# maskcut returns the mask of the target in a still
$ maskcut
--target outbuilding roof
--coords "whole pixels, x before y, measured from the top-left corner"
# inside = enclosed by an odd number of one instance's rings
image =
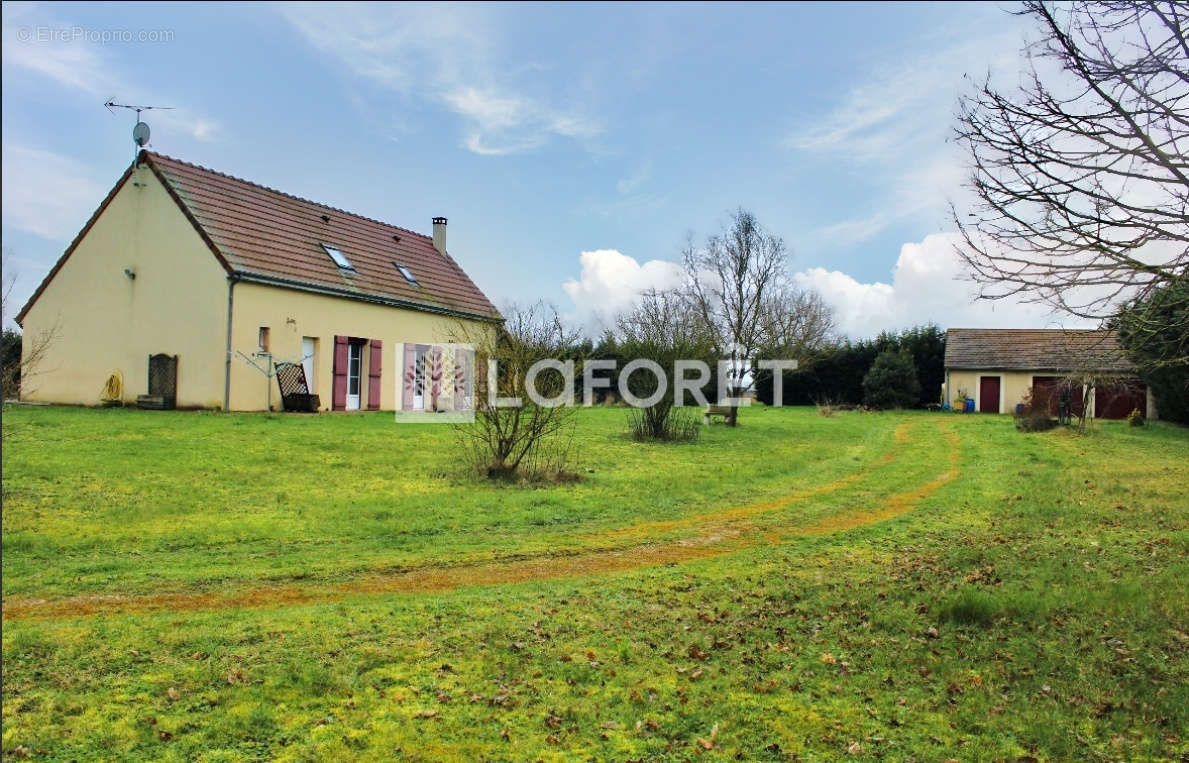
[[[1085,370],[1108,373],[1134,373],[1137,367],[1126,356],[1114,332],[1105,330],[1017,329],[969,329],[957,328],[947,330],[944,364],[947,369],[964,370],[1005,370],[1070,372]]]
[[[500,313],[451,256],[436,249],[432,237],[295,196],[160,154],[141,150],[135,166],[147,166],[155,173],[231,277],[239,280],[270,284],[407,308],[498,321]],[[130,167],[18,316],[18,323],[133,171]],[[349,262],[350,268],[339,267],[327,249],[337,250]]]

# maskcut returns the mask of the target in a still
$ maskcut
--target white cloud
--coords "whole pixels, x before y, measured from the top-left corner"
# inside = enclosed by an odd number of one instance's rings
[[[592,333],[596,333],[602,328],[610,325],[617,315],[631,308],[641,293],[649,289],[666,289],[676,287],[681,282],[682,268],[675,263],[662,260],[650,260],[642,264],[634,258],[613,249],[583,251],[580,256],[581,272],[578,278],[566,281],[562,287],[577,308],[571,317]]]
[[[790,150],[828,157],[842,167],[851,167],[888,190],[875,196],[873,205],[854,217],[830,223],[817,232],[824,243],[852,244],[873,238],[890,225],[907,218],[929,216],[931,224],[943,218],[949,199],[959,196],[966,173],[963,156],[949,139],[956,101],[967,84],[962,75],[1016,67],[1019,57],[1020,42],[1014,31],[1001,32],[875,66],[870,75],[842,95],[832,109],[803,121],[786,137],[785,144]]]
[[[66,242],[75,236],[106,193],[106,186],[96,180],[91,169],[70,158],[47,151],[4,143],[1,171],[2,177],[3,227],[25,231],[49,240]]]
[[[1011,300],[978,300],[977,286],[966,278],[965,268],[954,248],[961,238],[955,233],[929,234],[922,241],[903,244],[889,282],[863,282],[844,272],[817,267],[793,273],[793,280],[802,288],[817,290],[834,311],[841,332],[854,338],[870,338],[885,330],[897,330],[932,322],[944,327],[1003,328],[1090,327],[1094,324],[1052,311],[1048,306]],[[581,275],[564,283],[563,288],[576,306],[571,318],[593,335],[610,325],[617,315],[632,307],[641,291],[651,288],[673,288],[681,282],[683,271],[677,263],[655,259],[643,263],[614,249],[581,252]]]
[[[314,47],[344,65],[353,74],[388,89],[436,102],[457,114],[464,122],[463,148],[481,155],[497,156],[526,151],[543,145],[552,135],[579,140],[595,137],[603,130],[598,121],[578,111],[553,105],[546,99],[517,92],[495,61],[497,57],[490,34],[494,21],[480,17],[488,11],[481,6],[460,7],[404,5],[397,15],[390,8],[338,3],[331,14],[322,5],[296,4],[282,7],[282,14]]]
[[[134,79],[118,73],[100,43],[66,39],[50,41],[22,41],[13,27],[5,23],[3,30],[2,56],[5,67],[19,68],[66,89],[81,91],[99,103],[118,95],[121,102],[137,105],[162,105],[176,108],[145,113],[144,118],[155,126],[205,142],[213,140],[219,132],[219,123],[172,103],[164,103],[134,84]],[[49,25],[50,19],[37,18],[37,25]]]
[[[632,174],[617,181],[617,191],[622,195],[627,195],[631,194],[651,178],[652,168],[652,161],[646,161],[637,168]]]
[[[518,143],[507,143],[500,145],[493,145],[485,142],[483,135],[479,132],[473,132],[466,137],[463,142],[464,147],[476,154],[487,156],[502,156],[534,148],[543,142],[539,139],[525,139]]]
[[[876,282],[864,283],[843,272],[814,268],[796,273],[793,278],[801,287],[816,289],[835,311],[840,330],[855,338],[872,337],[884,330],[897,330],[931,321],[945,327],[1003,328],[1070,327],[1090,325],[1067,316],[1054,314],[1048,307],[1008,300],[990,301],[976,299],[976,286],[965,278],[964,266],[954,248],[960,239],[956,232],[927,235],[921,242],[903,244],[893,272],[891,283]]]

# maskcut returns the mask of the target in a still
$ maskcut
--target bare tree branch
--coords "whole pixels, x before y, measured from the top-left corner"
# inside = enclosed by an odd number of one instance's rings
[[[985,80],[960,101],[956,139],[967,151],[976,203],[964,214],[950,207],[963,239],[959,251],[985,299],[1013,298],[1045,303],[1078,317],[1104,320],[1114,317],[1125,304],[1186,276],[1189,271],[1189,48],[1182,9],[1176,2],[1079,2],[1058,4],[1028,0],[1019,13],[1036,19],[1042,37],[1029,48],[1029,68],[1019,89],[1004,92]]]

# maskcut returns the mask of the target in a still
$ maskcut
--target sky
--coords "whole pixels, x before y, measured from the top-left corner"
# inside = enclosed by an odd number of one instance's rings
[[[151,150],[427,234],[434,216],[447,216],[449,252],[498,306],[546,301],[593,333],[644,288],[673,285],[683,243],[720,231],[734,208],[747,208],[790,248],[789,272],[800,286],[818,290],[835,311],[840,329],[855,339],[931,321],[946,327],[1046,327],[1079,325],[1038,306],[976,300],[954,251],[956,236],[948,204],[966,199],[964,159],[951,139],[957,100],[974,76],[1018,77],[1028,26],[1007,4],[981,4],[345,5],[52,5],[5,3],[2,35],[2,235],[6,279],[15,275],[6,325],[69,244],[133,157],[133,113],[103,108],[104,101],[174,107],[144,114],[152,129]]]

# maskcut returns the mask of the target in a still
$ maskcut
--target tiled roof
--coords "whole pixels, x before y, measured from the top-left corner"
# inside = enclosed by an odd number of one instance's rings
[[[1021,329],[949,329],[946,334],[945,365],[947,369],[1061,371],[1090,370],[1111,373],[1133,373],[1137,368],[1125,355],[1114,332],[1100,330]]]
[[[163,155],[144,151],[141,156],[173,193],[224,260],[225,267],[244,278],[299,288],[311,288],[347,297],[467,315],[499,319],[498,311],[451,257],[438,252],[431,237],[294,196]],[[354,267],[354,272],[339,270],[321,244],[338,247]],[[418,285],[411,284],[396,268],[397,263],[410,269]]]

